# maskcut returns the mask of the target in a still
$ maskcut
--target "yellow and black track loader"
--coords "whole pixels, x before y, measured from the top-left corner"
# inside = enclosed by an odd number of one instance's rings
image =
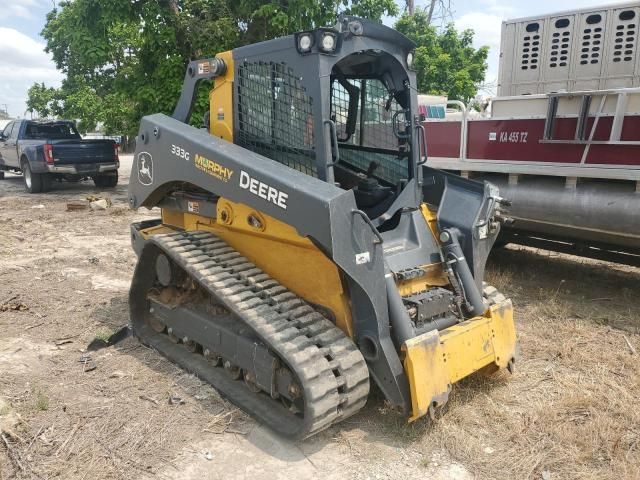
[[[516,343],[511,301],[483,283],[485,262],[500,227],[502,199],[494,186],[465,179],[427,167],[425,134],[418,117],[415,74],[411,68],[415,45],[398,32],[367,20],[344,16],[335,28],[322,28],[243,47],[189,64],[178,104],[172,117],[156,114],[142,118],[129,188],[130,207],[161,207],[161,219],[132,224],[132,244],[139,258],[130,290],[130,315],[133,332],[142,342],[214,386],[221,394],[279,433],[292,438],[305,438],[357,412],[365,405],[372,381],[412,421],[445,404],[453,384],[472,373],[513,367]],[[198,81],[213,78],[206,128],[188,126]]]

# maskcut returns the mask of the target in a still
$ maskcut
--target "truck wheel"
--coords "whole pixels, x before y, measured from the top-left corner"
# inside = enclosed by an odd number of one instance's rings
[[[114,175],[98,175],[93,177],[93,180],[96,187],[103,188],[113,188],[117,185],[118,181],[118,174]]]
[[[44,174],[33,173],[27,160],[22,163],[23,181],[24,179],[25,190],[29,193],[38,193],[47,191],[49,189],[50,183],[48,176]]]
[[[0,171],[0,180],[5,178],[5,174],[4,171]]]

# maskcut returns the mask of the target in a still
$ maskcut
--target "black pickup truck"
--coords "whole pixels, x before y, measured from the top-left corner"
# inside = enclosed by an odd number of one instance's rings
[[[117,186],[119,162],[117,144],[112,140],[83,140],[77,130],[74,123],[70,121],[51,121],[15,120],[7,125],[0,135],[0,179],[4,178],[4,171],[22,172],[26,191],[33,193],[48,191],[52,180],[65,180],[74,182],[91,177],[97,187],[110,188]]]

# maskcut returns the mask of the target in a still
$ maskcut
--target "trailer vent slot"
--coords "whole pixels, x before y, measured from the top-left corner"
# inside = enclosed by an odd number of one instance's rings
[[[613,62],[617,63],[622,61],[626,62],[630,62],[634,60],[636,38],[635,37],[635,33],[636,23],[631,21],[635,18],[635,13],[632,9],[621,12],[618,16],[619,23],[616,27],[616,37],[614,41],[613,54]]]
[[[582,46],[583,46],[580,64],[582,65],[593,64],[598,64],[600,55],[598,53],[601,48],[602,40],[602,27],[583,28]],[[592,25],[600,23],[602,19],[601,15],[597,14],[588,16],[585,23]]]
[[[557,31],[552,34],[551,48],[549,62],[549,68],[565,67],[567,66],[568,54],[571,43],[571,30],[565,30],[561,32]],[[567,18],[563,18],[558,20],[554,23],[555,29],[562,30],[570,26],[570,20]]]

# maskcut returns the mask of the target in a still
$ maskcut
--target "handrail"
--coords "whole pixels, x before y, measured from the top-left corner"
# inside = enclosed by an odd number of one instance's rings
[[[417,166],[421,166],[427,163],[427,153],[426,130],[422,124],[417,124],[416,129],[420,131],[420,135],[418,141],[418,146],[420,154],[421,159],[418,161]]]
[[[640,87],[623,87],[619,88],[608,89],[598,90],[583,90],[560,92],[552,92],[544,94],[538,94],[541,95],[563,97],[576,97],[584,95],[606,95],[623,93],[632,94],[636,93],[640,93]],[[510,98],[508,97],[497,97],[500,98]]]
[[[337,136],[336,125],[333,120],[324,120],[324,124],[329,126],[330,131],[331,135],[331,152],[335,157],[335,161],[329,162],[325,165],[328,167],[332,167],[339,163],[340,158],[339,157],[339,146]]]
[[[462,101],[456,100],[448,100],[447,105],[457,106],[461,109],[462,117],[461,129],[460,146],[460,151],[459,155],[461,160],[466,160],[467,150],[467,144],[466,146],[467,138],[468,116],[468,108]]]
[[[404,122],[407,123],[407,114],[410,113],[408,110],[398,110],[393,114],[392,119],[392,127],[394,135],[399,139],[405,139],[410,138],[410,133],[401,133],[398,129],[397,120],[400,114],[403,114],[405,119]]]
[[[374,235],[378,241],[373,243],[382,244],[384,240],[380,233],[370,219],[366,214],[366,213],[358,209],[354,209],[350,211],[354,215],[359,215],[371,229]]]

